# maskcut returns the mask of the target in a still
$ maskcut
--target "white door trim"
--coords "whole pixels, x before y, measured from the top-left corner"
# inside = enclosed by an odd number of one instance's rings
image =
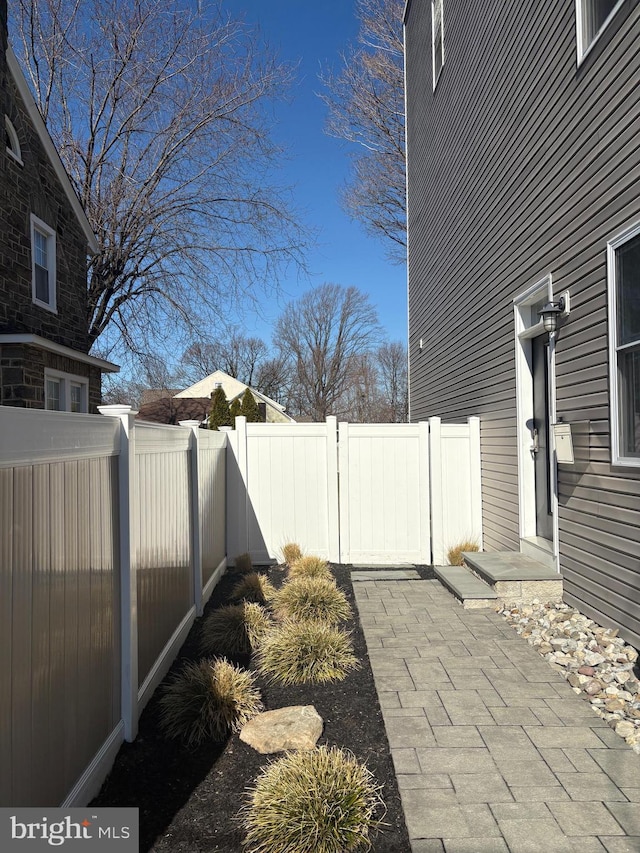
[[[553,301],[552,278],[550,274],[538,280],[514,299],[517,422],[519,533],[521,539],[536,537],[535,462],[531,452],[532,436],[527,423],[533,419],[533,386],[531,352],[531,339],[545,333],[542,322],[533,307],[542,301]],[[549,420],[552,425],[556,419],[555,334],[550,336],[548,372],[549,382]],[[556,466],[551,463],[549,475],[552,500],[553,530],[553,545],[554,555],[558,555],[557,482]],[[548,439],[552,460],[554,457],[553,432],[550,428]]]

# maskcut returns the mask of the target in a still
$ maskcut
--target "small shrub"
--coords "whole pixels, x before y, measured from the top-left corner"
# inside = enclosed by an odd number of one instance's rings
[[[215,610],[203,621],[201,636],[201,651],[207,655],[222,655],[229,656],[241,654],[250,654],[256,647],[262,637],[269,628],[271,621],[265,609],[258,604],[244,602],[236,605],[228,605]]]
[[[385,810],[378,787],[371,772],[351,754],[341,749],[322,746],[314,750],[291,752],[268,765],[261,773],[248,795],[248,802],[240,816],[245,832],[245,842],[250,853],[340,853],[370,849],[369,834],[379,823],[376,813]]]
[[[241,414],[246,417],[247,423],[253,423],[260,422],[261,420],[259,408],[255,398],[248,387],[244,393],[241,402]]]
[[[333,576],[327,562],[321,558],[311,555],[307,555],[300,558],[289,565],[289,574],[292,578],[301,576],[312,577],[319,577],[332,578]]]
[[[253,566],[250,554],[248,553],[244,553],[236,556],[234,562],[236,571],[243,572],[250,572],[253,570]]]
[[[311,684],[340,681],[344,679],[349,671],[360,666],[355,656],[349,634],[333,626],[316,621],[294,622],[289,620],[273,627],[263,638],[257,650],[257,663],[259,670],[273,681],[284,685]]]
[[[231,596],[233,600],[254,603],[264,606],[271,602],[277,592],[266,576],[254,572],[247,575],[235,585],[231,592]]]
[[[296,543],[291,542],[286,544],[282,548],[282,554],[283,562],[289,567],[294,563],[301,559],[303,555],[303,553],[299,545]]]
[[[166,687],[160,701],[161,716],[160,725],[168,737],[181,739],[191,746],[197,745],[208,739],[223,740],[230,731],[237,731],[250,719],[262,710],[262,703],[252,675],[223,659],[207,659],[196,662],[188,662]]]
[[[448,549],[447,558],[451,566],[459,566],[463,565],[463,552],[479,552],[479,546],[476,540],[471,539],[467,540],[464,540]]]
[[[217,430],[222,426],[231,426],[231,420],[229,412],[229,405],[222,387],[218,386],[211,394],[211,408],[208,417],[208,428],[212,430]]]
[[[339,589],[334,582],[323,577],[313,577],[301,576],[292,579],[283,585],[274,597],[274,607],[279,617],[299,621],[303,621],[315,619],[333,624],[349,618],[351,614],[351,609],[344,593]]]

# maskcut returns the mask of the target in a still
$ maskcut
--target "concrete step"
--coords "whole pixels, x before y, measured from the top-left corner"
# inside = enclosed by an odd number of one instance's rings
[[[562,598],[562,577],[557,571],[529,556],[518,552],[464,552],[463,557],[467,566],[493,588],[500,600],[508,602],[530,603],[534,598],[543,601],[554,601]]]
[[[497,593],[488,585],[480,579],[464,566],[434,566],[434,572],[441,581],[463,605],[464,609],[476,609],[494,606],[498,597]]]

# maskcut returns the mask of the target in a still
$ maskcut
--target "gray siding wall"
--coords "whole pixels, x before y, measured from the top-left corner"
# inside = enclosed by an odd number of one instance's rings
[[[449,420],[480,414],[485,547],[492,550],[518,547],[515,354],[513,298],[551,272],[556,294],[569,288],[573,310],[557,341],[557,415],[581,425],[577,465],[559,467],[560,557],[567,599],[592,616],[617,625],[633,644],[640,644],[640,470],[610,468],[607,325],[606,244],[613,235],[640,218],[640,5],[628,0],[580,68],[576,60],[575,3],[555,1],[539,5],[457,0],[444,1],[445,63],[434,93],[431,72],[431,3],[412,0],[406,24],[408,118],[410,395],[411,420],[437,415]]]

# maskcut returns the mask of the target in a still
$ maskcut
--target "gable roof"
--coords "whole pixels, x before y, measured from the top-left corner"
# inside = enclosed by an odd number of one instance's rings
[[[99,248],[95,235],[80,201],[72,185],[69,177],[46,127],[44,120],[36,104],[27,82],[12,48],[8,47],[6,53],[7,65],[32,123],[67,197],[79,223],[85,234],[89,250],[93,254],[97,253]]]
[[[186,389],[176,394],[175,398],[200,397],[210,397],[218,384],[221,385],[229,404],[235,399],[242,396],[249,386],[241,382],[237,379],[220,370],[218,370]],[[253,395],[261,401],[281,412],[285,412],[285,407],[255,389],[250,388]]]
[[[194,420],[203,421],[207,418],[211,405],[211,398],[184,398],[179,400],[170,396],[165,397],[141,404],[136,419],[165,424],[177,424],[183,420]]]

